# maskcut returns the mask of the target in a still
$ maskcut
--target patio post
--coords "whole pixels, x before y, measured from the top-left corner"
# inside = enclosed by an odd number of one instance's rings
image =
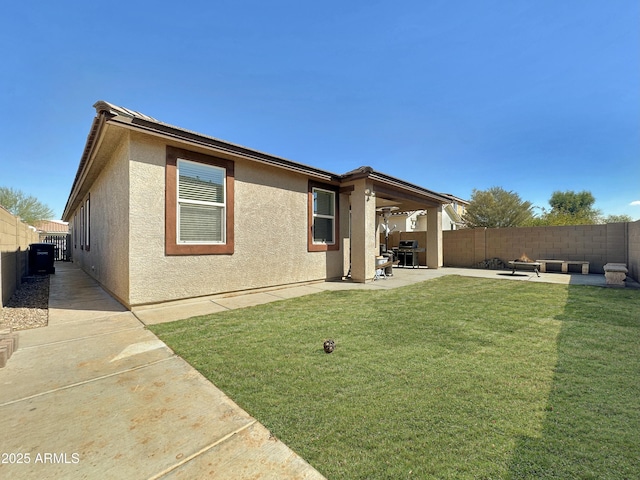
[[[376,214],[376,200],[372,183],[365,178],[354,181],[354,189],[351,193],[351,277],[353,281],[361,283],[372,280],[375,272],[376,242],[377,223]]]
[[[426,258],[428,267],[436,269],[443,266],[443,256],[442,213],[443,209],[441,204],[436,207],[428,208],[427,211],[427,243]]]

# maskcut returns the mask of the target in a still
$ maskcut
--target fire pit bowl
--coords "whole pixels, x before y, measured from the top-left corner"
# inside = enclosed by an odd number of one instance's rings
[[[536,262],[532,260],[523,253],[521,257],[515,260],[507,262],[512,268],[512,275],[514,275],[517,267],[528,266],[532,266],[537,276],[540,277],[539,268],[541,264],[540,262]]]

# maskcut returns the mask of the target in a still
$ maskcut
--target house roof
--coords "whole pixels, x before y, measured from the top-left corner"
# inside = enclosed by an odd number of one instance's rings
[[[38,222],[34,225],[37,230],[46,233],[68,233],[69,229],[69,223],[56,220],[44,220]]]
[[[181,142],[204,147],[250,160],[304,174],[316,179],[331,183],[338,184],[367,177],[376,185],[376,191],[390,199],[400,199],[413,202],[417,201],[432,205],[451,203],[450,197],[424,188],[414,184],[374,170],[370,167],[364,166],[341,175],[262,152],[206,135],[168,124],[140,112],[115,105],[105,101],[99,101],[94,104],[96,115],[93,121],[62,218],[68,220],[81,199],[83,181],[87,178],[93,156],[100,144],[102,134],[106,125],[114,125]]]
[[[451,194],[445,193],[442,194],[442,195],[450,199],[451,202],[457,202],[464,205],[469,205],[470,203],[469,201],[465,200]]]
[[[451,204],[447,204],[444,208],[447,213],[453,222],[457,224],[462,224],[464,223],[461,217],[452,206]]]
[[[362,178],[368,178],[378,185],[375,192],[395,196],[399,196],[406,199],[410,196],[417,198],[427,199],[430,204],[448,204],[451,200],[446,196],[420,186],[384,173],[376,171],[371,166],[362,166],[340,176],[343,181],[355,180]]]
[[[93,105],[98,115],[103,114],[107,115],[109,122],[116,123],[153,134],[198,144],[242,156],[249,159],[321,178],[327,181],[339,181],[339,175],[320,169],[239,145],[213,137],[165,123],[135,111],[114,105],[104,101],[100,101]]]

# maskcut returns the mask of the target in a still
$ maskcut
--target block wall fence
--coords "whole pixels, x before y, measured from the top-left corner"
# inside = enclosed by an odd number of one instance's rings
[[[20,220],[19,218],[12,215],[4,208],[0,207],[0,307],[3,307],[9,300],[22,281],[22,278],[28,274],[28,245],[39,242],[39,236],[36,230]]]
[[[598,225],[502,228],[490,229],[483,228],[455,230],[443,232],[443,248],[444,266],[469,268],[485,260],[498,258],[505,262],[516,259],[525,254],[531,259],[581,260],[590,262],[590,273],[604,273],[603,266],[607,263],[626,263],[629,270],[629,275],[637,281],[640,273],[640,221],[629,223],[617,223]],[[579,266],[570,266],[570,271],[580,272]],[[550,272],[553,266],[547,266]]]
[[[628,263],[629,275],[636,280],[640,282],[640,221],[636,221],[628,224]]]

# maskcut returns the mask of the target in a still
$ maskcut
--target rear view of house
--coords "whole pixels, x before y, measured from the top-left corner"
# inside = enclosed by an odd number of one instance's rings
[[[72,259],[128,307],[221,293],[351,276],[354,281],[362,282],[372,279],[379,246],[377,208],[393,204],[401,210],[425,210],[430,227],[427,263],[432,269],[442,265],[442,205],[451,202],[447,197],[365,167],[339,175],[166,124],[148,116],[101,101],[95,104],[96,113],[62,219],[70,223]]]

